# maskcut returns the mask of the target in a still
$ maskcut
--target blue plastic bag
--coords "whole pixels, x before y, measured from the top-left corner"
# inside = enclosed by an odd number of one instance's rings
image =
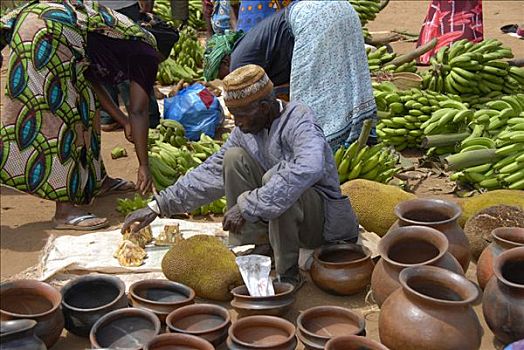
[[[180,90],[174,97],[164,99],[164,118],[179,121],[184,127],[186,131],[186,138],[195,141],[199,140],[202,132],[211,137],[214,137],[216,128],[221,124],[223,116],[223,112],[217,97],[201,84],[197,83]]]

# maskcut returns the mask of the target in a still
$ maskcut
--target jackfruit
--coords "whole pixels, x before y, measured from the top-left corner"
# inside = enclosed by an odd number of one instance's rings
[[[230,289],[243,284],[242,279],[235,260],[235,255],[216,237],[204,235],[197,235],[186,240],[182,240],[175,243],[165,255],[161,264],[164,275],[170,280],[184,284],[192,288],[198,297],[219,301],[227,301],[231,299]]]
[[[147,226],[137,232],[132,232],[133,226],[133,224],[123,235],[123,240],[128,240],[138,245],[142,248],[145,248],[145,246],[153,241],[152,229],[151,229],[150,225]]]
[[[176,225],[165,225],[163,230],[155,240],[155,245],[162,246],[170,246],[179,241],[183,239],[181,234],[180,231],[179,224],[174,224]]]
[[[464,227],[464,231],[470,243],[470,249],[473,257],[476,261],[482,252],[492,241],[491,233],[495,228],[502,227],[524,227],[524,211],[518,207],[503,205],[498,205],[486,208],[469,218]]]
[[[143,264],[143,260],[146,258],[147,254],[144,249],[135,243],[128,240],[123,240],[115,252],[113,256],[118,259],[121,266],[132,267],[137,267]]]
[[[404,191],[396,186],[387,185],[372,181],[361,179],[355,179],[347,182],[340,186],[343,194],[349,197],[352,206],[355,211],[361,225],[367,230],[375,233],[382,237],[397,219],[394,212],[394,208],[398,203],[416,198],[415,195]]]
[[[463,211],[462,215],[459,219],[459,224],[463,227],[468,219],[483,209],[497,205],[503,205],[516,206],[524,210],[524,192],[517,190],[494,190],[472,197],[461,199],[458,202]]]

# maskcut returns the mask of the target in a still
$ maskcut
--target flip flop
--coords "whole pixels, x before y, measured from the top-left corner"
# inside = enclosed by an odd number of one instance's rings
[[[103,197],[108,195],[117,194],[122,194],[134,191],[136,190],[133,183],[124,179],[120,178],[115,178],[113,179],[115,183],[108,188],[104,190],[99,193],[98,197]],[[128,184],[133,184],[133,188],[126,188],[124,187]]]
[[[91,231],[100,229],[109,226],[109,223],[107,219],[103,222],[94,225],[88,226],[82,226],[78,224],[86,220],[97,218],[94,214],[87,214],[72,219],[64,223],[56,223],[55,221],[54,229],[59,230],[66,230],[87,231]]]

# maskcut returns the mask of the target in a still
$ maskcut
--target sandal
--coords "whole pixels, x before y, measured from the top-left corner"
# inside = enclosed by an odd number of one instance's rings
[[[114,184],[105,189],[101,189],[99,194],[98,197],[101,197],[114,194],[122,194],[134,191],[136,190],[134,183],[121,178],[117,178],[111,179],[107,178],[109,179],[105,181],[114,181]]]
[[[100,229],[109,226],[109,223],[107,219],[100,223],[88,226],[78,225],[86,220],[98,218],[92,214],[91,214],[87,214],[69,220],[64,223],[56,223],[55,219],[52,220],[55,222],[54,229],[59,230],[66,230],[87,231],[91,231]]]

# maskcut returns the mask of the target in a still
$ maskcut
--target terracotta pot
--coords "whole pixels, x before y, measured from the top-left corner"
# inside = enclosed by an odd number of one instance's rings
[[[275,292],[275,296],[257,297],[253,297],[249,295],[249,291],[245,285],[234,288],[231,292],[233,295],[233,300],[231,301],[231,305],[238,313],[239,317],[242,317],[256,315],[267,315],[280,316],[284,315],[295,301],[294,292],[294,285],[287,283],[274,282],[273,285]]]
[[[399,276],[402,287],[389,296],[382,306],[379,318],[379,334],[381,342],[391,350],[475,350],[479,349],[483,332],[477,316],[471,306],[479,297],[480,291],[477,286],[459,274],[435,266],[419,266],[404,269]]]
[[[0,349],[5,350],[47,350],[47,348],[42,340],[37,337],[34,332],[37,322],[29,319],[22,319],[18,320],[13,320],[0,322]]]
[[[405,227],[400,227],[392,230],[379,241],[378,250],[381,258],[376,265],[372,275],[371,284],[374,299],[380,307],[388,296],[400,287],[399,276],[400,272],[407,267],[428,265],[441,267],[463,275],[464,273],[459,263],[448,251],[449,244],[447,238],[441,232],[429,227],[419,226],[409,226]]]
[[[295,326],[287,320],[272,316],[250,316],[241,319],[234,323],[229,330],[227,341],[227,346],[229,350],[295,350],[297,343],[295,332]]]
[[[154,313],[148,311],[135,308],[126,308],[112,311],[101,317],[93,326],[90,332],[90,341],[93,349],[102,349],[106,348],[115,349],[123,348],[127,350],[140,350],[156,336],[160,333],[161,323]]]
[[[361,315],[345,308],[334,306],[317,306],[309,309],[301,313],[297,319],[297,334],[299,339],[304,345],[306,349],[317,350],[322,350],[328,341],[334,337],[345,335],[356,335],[365,336],[365,320]]]
[[[194,290],[187,286],[180,283],[159,279],[150,279],[136,282],[131,285],[129,289],[129,298],[133,307],[139,308],[151,311],[157,315],[161,322],[165,322],[167,315],[174,310],[184,306],[189,305],[194,303],[195,294]]]
[[[88,337],[91,329],[96,321],[106,314],[112,311],[128,307],[128,301],[125,294],[125,285],[123,281],[116,277],[107,275],[97,274],[78,277],[68,283],[62,288],[61,293],[63,298],[62,303],[62,307],[65,319],[65,328],[70,332],[76,335],[84,337]]]
[[[199,337],[185,334],[177,333],[172,333],[170,334],[165,334],[159,335],[152,339],[144,348],[144,350],[171,350],[175,349],[192,350],[213,350],[216,348],[206,340]]]
[[[458,260],[462,267],[463,271],[467,271],[471,257],[469,242],[464,232],[458,223],[458,220],[462,213],[461,208],[456,204],[452,202],[436,199],[414,199],[399,203],[395,208],[395,215],[399,218],[395,224],[389,230],[399,227],[410,226],[414,225],[427,226],[436,229],[441,232],[448,238],[449,244],[449,252]]]
[[[335,337],[328,341],[325,348],[327,350],[390,350],[382,344],[367,338],[361,336],[353,335],[348,335],[346,336],[341,336]]]
[[[492,243],[485,248],[479,258],[477,265],[477,278],[480,286],[483,290],[493,274],[493,267],[494,261],[500,254],[509,249],[521,246],[524,246],[524,228],[514,227],[501,227],[493,230],[491,233],[493,239]]]
[[[486,322],[497,338],[505,344],[507,344],[524,338],[524,246],[507,250],[495,258],[494,271],[494,275],[490,280],[486,286],[483,297],[483,311]]]
[[[358,293],[365,289],[370,282],[374,265],[371,259],[371,252],[366,247],[355,244],[338,244],[320,247],[315,250],[313,256],[313,261],[310,271],[311,278],[318,287],[329,293],[340,295],[350,295]]]
[[[187,334],[201,337],[216,346],[220,345],[227,337],[227,333],[231,323],[231,319],[228,310],[220,306],[211,304],[194,304],[185,306],[175,310],[168,315],[166,319],[166,324],[169,332]]]
[[[42,339],[48,348],[52,347],[59,338],[64,326],[64,318],[60,306],[62,298],[60,292],[48,284],[34,280],[18,280],[0,284],[0,319],[4,321],[16,319],[32,319],[38,322],[34,331],[37,336]]]

